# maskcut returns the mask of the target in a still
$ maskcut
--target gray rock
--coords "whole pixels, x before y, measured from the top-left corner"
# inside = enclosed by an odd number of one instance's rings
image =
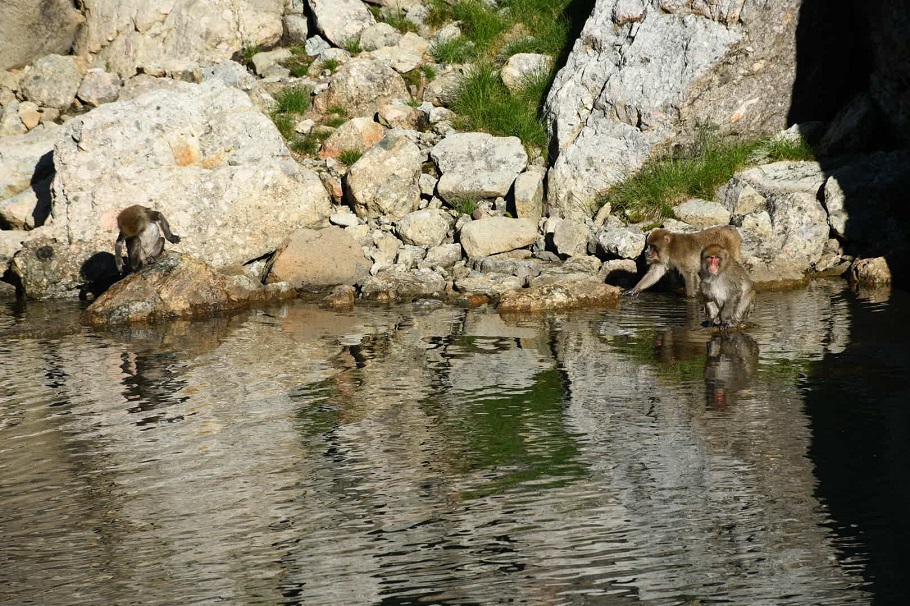
[[[743,171],[734,176],[735,180],[745,181],[766,200],[765,209],[759,209],[734,218],[733,222],[738,226],[743,239],[743,261],[755,282],[771,282],[800,279],[820,261],[829,236],[828,216],[817,197],[825,178],[818,164],[813,162],[778,162]]]
[[[387,46],[368,52],[369,56],[387,65],[399,73],[406,73],[416,68],[422,61],[429,47],[429,43],[418,35],[407,31],[394,46]]]
[[[369,150],[350,168],[344,181],[355,211],[360,217],[371,218],[387,215],[394,221],[399,220],[407,214],[416,209],[420,199],[420,191],[417,183],[425,156],[416,145],[412,142],[400,130],[391,130],[380,141]]]
[[[0,114],[0,137],[11,137],[25,134],[28,130],[20,118],[19,113],[20,102],[14,99],[5,106]]]
[[[5,271],[14,256],[21,248],[23,243],[29,235],[28,232],[20,230],[0,230],[0,269]]]
[[[559,254],[566,257],[574,257],[587,255],[587,249],[588,241],[591,235],[589,228],[584,223],[568,219],[558,220],[553,231],[553,242]]]
[[[203,70],[202,75],[203,81],[208,80],[219,80],[228,86],[246,91],[252,90],[256,85],[256,77],[252,74],[244,67],[235,61],[228,60],[221,61]]]
[[[5,2],[0,5],[0,62],[0,70],[24,66],[47,54],[64,54],[69,52],[73,45],[77,29],[85,19],[70,0],[44,0],[40,2]]]
[[[637,227],[626,226],[612,217],[594,234],[594,240],[599,251],[608,256],[629,259],[636,259],[644,250],[646,238],[645,234]]]
[[[857,259],[850,268],[850,279],[853,284],[869,287],[878,287],[892,284],[892,274],[887,261],[884,257]]]
[[[515,92],[523,88],[536,78],[545,77],[553,67],[553,58],[549,55],[533,53],[517,53],[507,59],[500,72],[501,78],[504,84],[510,91]]]
[[[30,100],[42,105],[62,110],[69,108],[75,99],[77,91],[86,71],[85,64],[76,56],[48,55],[37,60],[23,77],[20,83],[20,90],[25,99]]]
[[[88,70],[77,90],[77,97],[85,104],[96,107],[102,104],[116,101],[119,96],[122,83],[120,78],[117,74],[104,71],[103,69],[96,68]]]
[[[33,180],[37,182],[53,176],[54,172],[53,151],[56,140],[64,128],[51,122],[21,135],[0,138],[0,176],[0,200],[13,196],[31,188]]]
[[[225,61],[245,47],[272,46],[283,36],[283,16],[285,12],[285,0],[257,0],[253,2],[236,2],[232,0],[209,0],[205,2],[172,2],[167,7],[144,0],[84,0],[86,21],[77,38],[73,54],[81,56],[93,56],[93,65],[104,65],[108,71],[115,72],[125,79],[135,75],[140,68],[158,66],[177,57],[185,57],[201,63]]]
[[[360,42],[363,50],[368,51],[378,50],[377,49],[396,45],[403,35],[399,31],[387,23],[377,23],[363,30],[360,37]]]
[[[331,48],[331,45],[325,39],[318,35],[314,35],[308,39],[305,44],[305,50],[307,55],[314,56],[320,55],[323,52]]]
[[[497,137],[484,133],[462,133],[450,135],[433,147],[429,154],[442,174],[436,188],[441,198],[450,203],[466,200],[504,196],[508,193],[515,179],[527,166],[527,155],[518,137]]]
[[[375,20],[365,4],[358,0],[306,0],[313,17],[316,27],[325,38],[336,46],[343,46],[350,41],[358,38],[364,30],[375,24]]]
[[[477,221],[473,221],[465,225],[460,232],[460,241],[468,258],[483,257],[528,246],[536,242],[538,237],[537,221],[530,219],[514,219],[503,217],[490,217]]]
[[[790,106],[797,56],[795,45],[797,19],[780,20],[782,14],[799,15],[801,1],[785,0],[774,3],[713,2],[687,3],[662,0],[607,0],[596,3],[563,68],[558,72],[544,105],[549,129],[557,154],[548,178],[548,201],[551,215],[584,218],[591,202],[610,186],[640,168],[656,146],[666,146],[690,138],[700,123],[719,124],[722,134],[770,133],[785,127]]]
[[[455,289],[459,292],[467,294],[480,294],[493,297],[498,297],[507,292],[517,290],[524,287],[524,280],[512,275],[493,273],[480,273],[474,272],[468,276],[455,281]]]
[[[261,76],[270,68],[281,62],[291,58],[293,56],[290,50],[286,48],[281,48],[270,51],[257,53],[253,55],[251,61],[256,73]]]
[[[614,306],[618,299],[620,292],[618,288],[592,280],[584,280],[565,283],[551,283],[510,292],[503,295],[497,309],[500,314],[535,313],[576,309],[597,309]]]
[[[127,203],[139,203],[162,211],[183,241],[175,246],[217,268],[240,264],[274,251],[290,233],[303,226],[322,226],[331,212],[330,200],[316,173],[295,163],[271,120],[254,108],[247,95],[215,80],[199,85],[180,83],[172,90],[159,90],[130,100],[107,104],[68,122],[54,152],[57,176],[54,182],[53,238],[71,243],[73,250],[67,254],[79,263],[100,251],[110,251],[116,236],[116,215]],[[61,286],[45,296],[67,296],[69,284],[78,283],[78,267],[75,275],[56,275]]]
[[[400,248],[395,260],[395,269],[398,271],[406,271],[415,267],[425,257],[426,251],[425,247],[406,244]]]
[[[513,191],[516,217],[520,218],[541,219],[543,212],[544,190],[544,179],[546,172],[543,168],[531,167],[527,171],[521,174],[515,179]]]
[[[447,211],[426,209],[412,212],[404,216],[398,223],[398,235],[406,244],[435,247],[441,244],[452,227],[454,220]]]
[[[361,285],[361,298],[383,302],[402,301],[410,301],[421,298],[441,297],[445,294],[446,283],[445,279],[437,273],[429,270],[413,270],[408,272],[392,271],[382,272],[365,280]]]
[[[466,76],[463,68],[457,66],[437,74],[437,77],[427,84],[423,92],[423,101],[429,102],[436,106],[448,106],[452,104],[457,97],[462,83]]]
[[[305,44],[309,35],[308,22],[305,16],[301,14],[286,14],[284,17],[284,26],[285,36],[288,43],[298,45]]]
[[[447,269],[452,267],[462,259],[462,248],[460,244],[446,244],[439,246],[431,247],[422,261],[417,266],[421,268],[432,268],[441,267]]]
[[[315,105],[318,110],[324,112],[333,107],[344,107],[352,116],[371,116],[381,107],[394,99],[410,100],[410,94],[404,81],[400,75],[382,62],[372,59],[361,59],[357,58],[342,66],[330,79],[327,89],[316,97]]]
[[[723,204],[713,201],[707,201],[699,199],[691,199],[674,207],[673,212],[677,219],[693,226],[703,228],[719,225],[725,225],[729,224],[731,213]]]
[[[320,146],[318,157],[323,158],[337,158],[342,152],[356,150],[363,152],[370,149],[383,138],[387,131],[383,126],[367,117],[358,117],[347,121],[337,128]]]
[[[333,213],[329,218],[331,224],[343,227],[349,227],[359,225],[359,219],[354,213],[348,212],[340,212],[338,213]]]
[[[336,285],[352,285],[367,277],[371,264],[354,238],[339,227],[329,227],[324,229],[316,230],[307,229],[299,230],[290,236],[286,244],[277,254],[269,276],[270,281],[285,281],[295,288],[318,289]]]

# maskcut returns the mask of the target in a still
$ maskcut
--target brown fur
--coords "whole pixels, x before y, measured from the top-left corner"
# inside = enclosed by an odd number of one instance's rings
[[[648,235],[646,248],[647,258],[650,268],[644,277],[631,289],[626,294],[635,295],[657,283],[662,276],[670,269],[675,269],[681,273],[685,281],[687,297],[695,297],[698,291],[702,249],[708,245],[717,244],[732,252],[734,259],[740,260],[742,238],[736,229],[730,225],[710,228],[694,233],[675,233],[663,228],[655,229]]]
[[[180,242],[181,238],[171,232],[169,224],[163,214],[141,205],[133,205],[120,212],[117,218],[119,232],[115,247],[115,263],[119,272],[123,273],[123,255],[125,246],[131,271],[137,271],[146,265],[154,263],[163,251],[165,239],[175,244]]]
[[[752,310],[754,303],[754,286],[747,272],[725,247],[713,244],[704,248],[701,254],[700,283],[700,293],[703,299],[706,313],[712,325],[727,328],[741,325]]]

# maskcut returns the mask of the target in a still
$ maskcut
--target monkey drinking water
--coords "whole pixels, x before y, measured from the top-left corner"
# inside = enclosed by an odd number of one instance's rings
[[[684,278],[687,297],[697,297],[699,286],[699,272],[701,261],[700,253],[704,247],[713,244],[719,244],[732,253],[734,259],[739,261],[742,238],[733,226],[711,227],[696,233],[675,233],[662,228],[653,230],[648,236],[646,243],[646,251],[649,270],[635,286],[623,294],[634,296],[657,283],[670,268],[680,272]]]
[[[115,244],[115,262],[118,272],[123,273],[123,265],[124,245],[128,256],[129,267],[132,272],[136,272],[146,265],[154,263],[163,251],[165,239],[175,244],[180,242],[180,237],[172,233],[169,225],[163,214],[159,212],[140,205],[133,205],[121,211],[117,218],[119,234]]]
[[[754,303],[754,289],[752,281],[745,270],[726,248],[716,244],[705,247],[701,254],[700,285],[700,293],[703,298],[706,312],[712,325],[727,328],[740,326],[752,310]]]

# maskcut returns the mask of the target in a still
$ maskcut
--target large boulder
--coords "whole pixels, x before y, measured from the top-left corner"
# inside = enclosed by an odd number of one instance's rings
[[[380,61],[373,59],[355,59],[344,65],[331,77],[327,89],[315,98],[314,105],[319,111],[325,112],[334,107],[343,107],[351,116],[371,116],[380,108],[394,99],[409,100],[410,96],[407,86],[400,74]]]
[[[47,289],[26,290],[31,297],[67,296],[82,279],[70,270],[101,251],[111,251],[116,237],[116,216],[123,207],[138,203],[162,211],[183,242],[175,246],[216,268],[243,263],[275,251],[288,235],[299,228],[323,226],[331,212],[330,200],[316,173],[295,163],[273,123],[254,106],[247,95],[216,80],[199,85],[185,83],[141,95],[132,100],[106,104],[67,123],[53,153],[57,171],[53,186],[52,224],[40,229],[47,238],[69,244],[71,261]],[[29,276],[22,276],[24,283],[31,283]]]
[[[719,124],[722,133],[771,133],[785,127],[796,67],[795,33],[801,1],[783,0],[776,2],[668,2],[664,0],[600,0],[596,4],[563,68],[558,72],[544,105],[548,126],[557,154],[548,179],[549,214],[566,217],[589,218],[593,200],[612,185],[640,167],[656,147],[686,140],[701,123]]]
[[[294,295],[286,284],[276,284],[263,287],[255,282],[241,277],[222,274],[196,259],[178,253],[168,252],[154,265],[130,275],[99,296],[84,312],[83,321],[98,326],[159,322],[170,319],[200,317],[243,307],[251,302],[287,298]]]
[[[77,28],[84,20],[82,14],[74,8],[74,3],[70,0],[44,0],[40,2],[23,0],[14,0],[0,3],[0,70],[24,66],[32,62],[37,58],[52,53],[60,54],[67,53],[73,45]]]
[[[268,46],[277,43],[282,35],[285,0],[175,0],[165,3],[136,0],[82,0],[87,23],[79,30],[74,50],[76,55],[92,55],[96,66],[104,65],[124,78],[133,76],[139,68],[157,67],[178,57],[215,62],[227,59],[245,47]]]
[[[316,289],[339,285],[353,285],[369,275],[371,262],[364,254],[361,246],[353,237],[339,227],[329,227],[321,230],[303,229],[292,234],[287,243],[279,252],[272,267],[269,280],[287,282],[295,288]]]
[[[359,0],[307,0],[310,10],[315,22],[316,27],[325,38],[337,46],[345,46],[348,42],[358,39],[362,32],[376,23],[371,13],[364,3]]]
[[[420,198],[420,190],[418,184],[421,168],[425,155],[402,131],[391,130],[351,166],[345,180],[347,191],[354,209],[358,216],[366,218],[376,218],[382,215],[388,215],[393,221],[397,221],[417,208]]]
[[[743,239],[743,262],[756,282],[771,282],[801,280],[820,261],[829,238],[828,216],[819,199],[819,193],[825,182],[825,173],[816,162],[777,162],[741,171],[717,192],[717,198],[733,215],[732,222],[738,227]]]
[[[518,137],[495,137],[485,133],[473,132],[451,134],[434,146],[430,152],[430,156],[442,174],[437,186],[439,196],[450,203],[481,198],[493,198],[507,195],[516,178],[527,166],[528,157]]]
[[[538,238],[537,220],[529,219],[515,219],[504,217],[491,217],[468,223],[460,230],[460,241],[468,258],[483,257],[528,246],[536,242]]]
[[[20,82],[20,91],[25,98],[38,104],[60,110],[65,110],[71,106],[87,69],[83,61],[79,57],[56,55],[51,54],[39,59],[27,70]]]

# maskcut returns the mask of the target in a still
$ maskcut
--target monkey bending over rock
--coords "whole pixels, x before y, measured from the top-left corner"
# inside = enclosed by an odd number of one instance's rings
[[[705,310],[711,324],[723,328],[729,328],[741,325],[752,310],[755,296],[753,283],[745,269],[731,256],[729,251],[720,245],[713,244],[706,247],[701,253],[700,292],[704,300]]]
[[[647,261],[650,267],[648,271],[634,287],[626,291],[624,295],[634,296],[657,283],[669,269],[675,269],[681,273],[685,281],[686,297],[696,297],[699,289],[699,271],[701,263],[701,253],[704,247],[713,244],[719,244],[732,253],[734,260],[740,260],[742,239],[738,231],[733,226],[710,227],[697,233],[675,233],[662,228],[653,230],[648,236],[646,243]]]
[[[146,265],[154,263],[163,251],[165,239],[175,244],[181,241],[180,237],[172,233],[164,214],[141,205],[133,205],[121,211],[117,218],[119,234],[115,244],[115,262],[118,272],[123,273],[123,250],[124,244],[128,255],[129,267],[132,272],[136,272]]]

